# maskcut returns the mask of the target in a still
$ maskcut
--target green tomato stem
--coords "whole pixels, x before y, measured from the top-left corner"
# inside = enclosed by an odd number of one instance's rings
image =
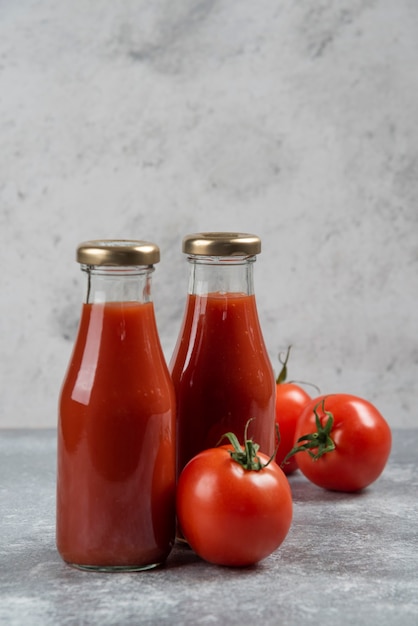
[[[234,449],[229,451],[230,457],[245,469],[251,471],[259,471],[268,466],[274,459],[276,455],[280,439],[278,428],[276,424],[276,431],[278,442],[275,450],[267,462],[263,464],[258,456],[259,444],[253,442],[252,439],[248,439],[247,433],[249,424],[254,418],[250,418],[246,424],[244,434],[244,446],[241,446],[235,434],[231,432],[225,433],[221,439],[227,438]]]
[[[316,385],[312,383],[305,381],[295,380],[287,381],[288,371],[287,366],[292,346],[290,344],[287,349],[286,355],[283,361],[280,353],[278,357],[280,363],[282,364],[282,368],[276,380],[277,385],[287,382],[295,384],[300,385],[300,384],[310,386],[315,388],[318,394],[320,393],[320,388]]]
[[[329,411],[325,411],[325,403],[326,397],[315,406],[313,410],[315,417],[316,431],[299,437],[296,444],[286,456],[281,465],[285,464],[290,457],[297,453],[306,451],[315,462],[325,454],[331,452],[335,449],[335,444],[331,436],[334,420],[333,414]],[[322,410],[328,418],[323,426],[317,411],[320,405],[322,405]]]
[[[278,357],[280,363],[282,364],[282,368],[276,380],[276,384],[280,384],[285,382],[287,378],[287,365],[290,354],[291,346],[292,345],[288,346],[285,358],[283,361],[280,353]]]

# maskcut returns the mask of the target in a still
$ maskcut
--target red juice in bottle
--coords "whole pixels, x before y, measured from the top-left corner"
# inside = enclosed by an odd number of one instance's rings
[[[158,261],[158,247],[144,248],[143,242],[87,242],[78,252],[88,276],[89,284],[87,302],[83,304],[78,334],[60,396],[58,430],[57,505],[57,548],[65,561],[80,568],[112,571],[148,569],[162,563],[167,557],[173,545],[175,525],[175,410],[174,389],[160,345],[150,293],[151,265]],[[114,265],[100,265],[102,253]]]
[[[242,442],[246,424],[251,419],[248,434],[260,446],[260,450],[269,456],[273,453],[275,441],[275,378],[261,331],[253,288],[253,263],[260,248],[260,240],[255,236],[237,233],[200,233],[186,236],[183,242],[183,251],[187,254],[190,265],[190,280],[185,313],[177,344],[172,357],[170,367],[176,393],[177,413],[177,475],[191,458],[203,449],[215,446],[226,432],[233,431]]]

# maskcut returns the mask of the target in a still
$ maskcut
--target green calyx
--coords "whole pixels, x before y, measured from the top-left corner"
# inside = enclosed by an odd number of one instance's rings
[[[315,388],[318,393],[320,393],[320,390],[318,386],[312,383],[304,381],[296,380],[287,381],[288,371],[288,363],[292,346],[290,344],[287,349],[284,359],[280,353],[278,359],[282,366],[281,370],[276,379],[276,384],[279,385],[287,382],[295,384],[299,384],[311,386]]]
[[[282,361],[281,354],[279,354],[279,360],[282,366],[282,368],[276,380],[276,384],[281,384],[285,382],[287,378],[287,365],[290,354],[291,348],[293,346],[289,345],[287,350],[285,358]]]
[[[331,437],[331,433],[334,422],[334,418],[332,413],[325,410],[325,403],[326,397],[315,406],[313,410],[315,417],[316,431],[302,436],[298,439],[294,448],[288,453],[283,462],[283,464],[292,456],[296,453],[306,451],[315,462],[325,454],[331,452],[335,449],[335,443]],[[317,411],[320,406],[327,419],[323,426]]]
[[[235,434],[231,432],[225,433],[221,439],[227,438],[234,449],[228,451],[232,459],[241,465],[244,469],[252,471],[259,471],[268,466],[275,457],[277,450],[277,448],[267,462],[263,464],[258,456],[259,444],[253,442],[252,439],[248,439],[247,434],[249,424],[253,418],[246,423],[244,434],[244,445],[241,446]]]

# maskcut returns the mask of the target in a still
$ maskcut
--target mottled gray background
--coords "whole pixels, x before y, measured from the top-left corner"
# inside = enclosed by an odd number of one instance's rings
[[[183,234],[197,230],[242,230],[260,234],[264,247],[255,268],[255,284],[261,321],[273,365],[278,370],[278,353],[293,343],[290,377],[316,382],[323,392],[344,391],[366,397],[376,404],[392,426],[417,426],[418,374],[417,269],[418,253],[418,3],[414,0],[267,0],[232,2],[225,0],[115,0],[58,2],[51,0],[0,0],[0,225],[1,299],[0,426],[55,426],[57,397],[75,335],[85,283],[73,256],[78,241],[99,236],[153,239],[162,249],[162,261],[155,275],[154,294],[163,349],[169,360],[179,328],[187,285],[186,263],[179,248]]]

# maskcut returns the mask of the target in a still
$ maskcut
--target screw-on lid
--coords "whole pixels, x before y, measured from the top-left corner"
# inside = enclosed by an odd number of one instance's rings
[[[234,232],[205,232],[186,235],[183,239],[182,251],[187,254],[207,256],[229,256],[254,255],[261,252],[261,241],[259,237],[251,234]]]
[[[81,243],[77,248],[77,261],[82,264],[88,265],[107,266],[137,266],[152,265],[159,262],[160,258],[160,252],[159,248],[156,244],[139,240],[92,240]]]

